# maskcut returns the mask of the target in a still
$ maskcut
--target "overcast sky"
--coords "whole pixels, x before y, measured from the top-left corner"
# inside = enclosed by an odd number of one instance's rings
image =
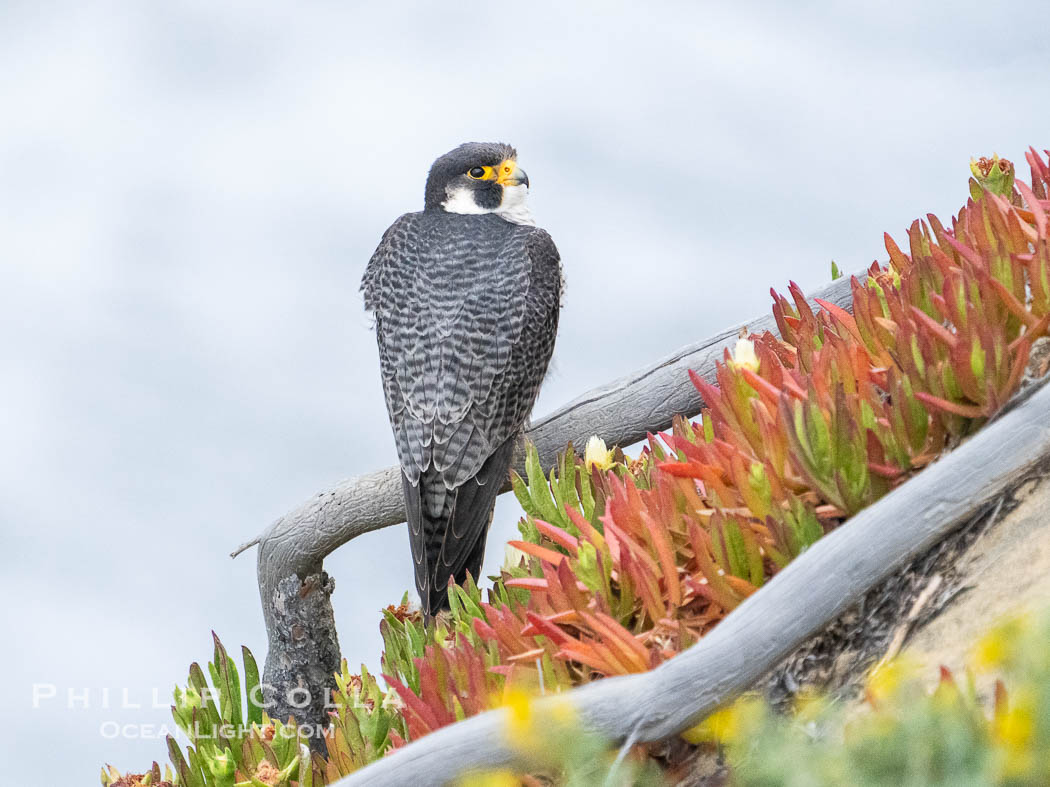
[[[213,628],[232,650],[245,643],[263,660],[265,640],[251,552],[232,562],[227,553],[305,498],[338,480],[396,462],[379,383],[377,353],[357,285],[381,233],[399,214],[421,208],[425,174],[432,159],[465,140],[510,141],[531,179],[533,212],[560,247],[568,284],[553,373],[535,414],[769,307],[768,289],[794,279],[810,289],[828,280],[830,260],[851,271],[883,257],[882,231],[901,236],[911,220],[930,211],[948,217],[965,200],[968,158],[995,151],[1021,162],[1027,145],[1046,146],[1050,117],[1043,4],[922,3],[904,10],[889,4],[493,3],[44,2],[3,0],[0,11],[0,533],[3,549],[2,759],[26,785],[57,783],[33,770],[60,764],[71,783],[92,784],[103,761],[138,770],[167,757],[161,737],[106,739],[104,722],[170,724],[167,702],[191,661],[209,658]],[[378,610],[412,586],[407,536],[395,527],[351,542],[326,561],[344,656],[378,668]],[[496,571],[518,515],[512,499],[498,506],[486,569]],[[32,708],[33,683],[54,684],[59,696]],[[69,689],[87,697],[88,708],[67,708]],[[123,689],[142,710],[119,708]],[[150,708],[154,687],[165,707]]]

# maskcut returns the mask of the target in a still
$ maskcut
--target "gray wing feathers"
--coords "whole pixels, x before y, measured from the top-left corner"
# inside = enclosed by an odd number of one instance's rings
[[[507,477],[514,441],[530,413],[553,351],[561,293],[561,273],[558,252],[546,231],[511,224],[495,216],[457,216],[426,212],[403,216],[388,230],[368,265],[362,284],[367,308],[374,310],[385,396],[401,462],[417,587],[427,615],[447,605],[447,578],[480,573],[488,524],[495,498]]]
[[[363,284],[366,306],[376,312],[384,390],[403,468],[413,483],[428,466],[438,470],[451,489],[476,474],[490,454],[522,426],[534,401],[553,348],[560,294],[560,269],[555,245],[543,230],[508,224],[495,216],[456,216],[457,222],[424,213],[405,215],[387,231],[366,271]]]

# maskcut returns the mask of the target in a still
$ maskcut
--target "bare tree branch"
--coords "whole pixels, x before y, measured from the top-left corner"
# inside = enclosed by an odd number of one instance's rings
[[[976,436],[813,545],[692,647],[649,673],[604,679],[536,703],[536,715],[551,713],[553,703],[570,702],[583,726],[618,744],[629,738],[639,742],[657,741],[682,732],[746,689],[885,578],[942,539],[981,508],[1034,472],[1050,457],[1050,386],[1042,386],[1022,403],[978,432]],[[338,782],[339,787],[399,785],[441,785],[468,769],[503,766],[521,761],[508,732],[506,711],[496,709],[435,731]]]
[[[262,685],[267,711],[273,719],[285,720],[291,715],[322,730],[330,722],[325,705],[328,694],[311,688],[328,685],[339,668],[341,656],[330,598],[335,583],[323,572],[301,579],[293,575],[280,582],[275,589],[272,607],[274,624],[270,635],[279,642],[279,648],[270,652],[276,656],[267,660],[266,669],[269,677]],[[311,748],[327,755],[324,739],[314,734],[310,739]],[[300,692],[290,692],[288,688],[298,688]]]
[[[611,444],[626,446],[644,439],[648,433],[668,428],[676,414],[691,417],[699,413],[704,403],[687,375],[691,369],[708,382],[715,382],[715,363],[723,359],[723,351],[733,345],[742,326],[753,332],[777,331],[772,315],[766,314],[676,351],[654,364],[592,390],[532,424],[525,434],[537,447],[542,464],[549,468],[568,442],[581,446],[594,434]],[[360,534],[405,522],[399,468],[392,467],[350,479],[322,492],[273,523],[265,532],[237,548],[232,557],[258,543],[289,538],[301,544],[302,557],[292,560],[297,570],[304,563],[309,565]],[[848,309],[852,302],[849,278],[843,277],[818,290],[809,302],[819,298]],[[523,472],[524,451],[519,449],[514,467]]]
[[[350,479],[320,493],[273,523],[266,531],[234,552],[233,556],[258,542],[257,577],[269,644],[263,679],[281,694],[294,687],[285,683],[290,672],[280,666],[299,662],[301,655],[289,652],[287,639],[278,635],[276,605],[281,595],[277,585],[295,576],[300,582],[309,576],[321,574],[323,559],[338,547],[361,534],[404,522],[405,515],[399,468],[393,467]],[[692,370],[711,383],[715,380],[716,364],[736,341],[740,328],[746,325],[751,332],[777,331],[774,319],[768,313],[695,344],[686,346],[659,362],[589,392],[533,424],[526,434],[538,449],[541,462],[548,469],[569,441],[581,446],[595,433],[611,444],[626,446],[644,439],[648,433],[669,428],[675,415],[695,416],[704,405],[687,372]],[[850,279],[843,277],[819,290],[815,296],[848,309],[852,305]],[[514,466],[523,472],[524,450],[519,444]],[[297,674],[321,674],[303,666]],[[326,686],[306,686],[315,693],[322,693]],[[318,635],[330,636],[326,626]],[[300,719],[315,724],[323,719]],[[329,603],[325,593],[318,603]]]

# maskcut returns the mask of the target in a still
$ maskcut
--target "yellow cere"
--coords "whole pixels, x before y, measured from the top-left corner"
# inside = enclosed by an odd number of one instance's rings
[[[467,173],[470,178],[478,180],[496,180],[497,183],[503,185],[517,173],[517,164],[515,159],[510,158],[505,160],[495,167],[489,166],[479,166],[471,168]],[[476,170],[482,170],[482,174],[478,175],[474,174]]]
[[[511,158],[501,162],[498,168],[497,182],[503,186],[514,174],[517,170],[517,164],[515,159]]]

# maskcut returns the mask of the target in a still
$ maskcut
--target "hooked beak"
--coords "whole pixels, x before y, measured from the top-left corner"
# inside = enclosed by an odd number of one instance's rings
[[[512,186],[523,185],[529,188],[529,180],[525,171],[518,166],[516,161],[509,159],[500,164],[497,179],[497,183],[504,186]]]

